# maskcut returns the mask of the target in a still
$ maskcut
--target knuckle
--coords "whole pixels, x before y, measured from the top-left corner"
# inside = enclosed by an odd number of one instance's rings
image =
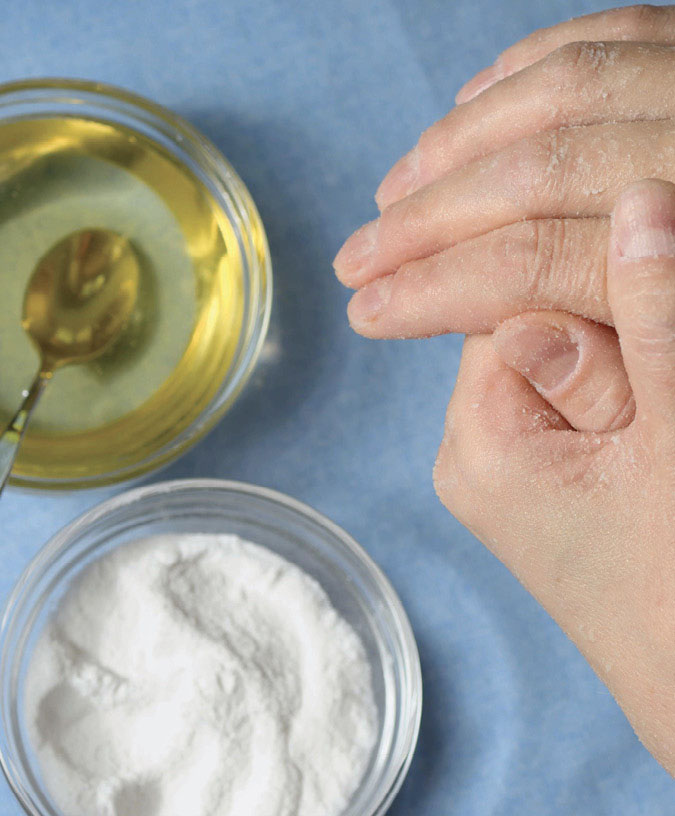
[[[659,23],[662,15],[662,10],[654,5],[646,4],[640,4],[620,9],[616,9],[611,12],[614,31],[623,38],[628,39],[640,38],[652,32]]]
[[[607,249],[609,237],[609,218],[596,219],[594,234],[591,239],[571,241],[566,242],[567,251],[560,269],[573,275],[572,284],[579,295],[580,312],[591,319],[613,326],[613,316],[609,306],[607,286]],[[573,226],[578,227],[582,224],[578,219]]]
[[[575,91],[582,83],[587,84],[590,69],[597,69],[603,63],[603,44],[583,41],[576,41],[562,45],[545,58],[545,68],[549,81],[559,89]]]
[[[417,257],[419,236],[428,232],[429,212],[433,212],[438,207],[437,202],[429,197],[421,197],[417,195],[412,195],[400,201],[395,202],[383,210],[379,218],[378,247],[385,253],[390,245],[399,246],[401,253],[410,257]],[[437,251],[436,246],[427,241],[430,250]]]
[[[567,186],[569,143],[560,131],[543,132],[520,141],[513,147],[512,164],[510,168],[511,180],[515,193],[525,204],[528,211],[539,212],[544,208],[550,209],[551,200],[562,195]]]
[[[592,43],[585,41],[575,41],[561,45],[545,58],[545,61],[549,74],[554,72],[558,74],[561,80],[565,80],[575,76],[578,69],[583,66],[587,58],[587,49]]]
[[[604,70],[614,64],[619,54],[615,43],[600,41],[576,41],[562,45],[544,59],[543,65],[549,84],[571,99],[578,97],[588,98],[590,87],[597,86],[598,79]],[[600,86],[606,92],[604,83]]]
[[[429,211],[433,212],[438,206],[437,202],[430,196],[423,197],[412,195],[401,201],[397,202],[385,209],[381,216],[381,233],[385,236],[381,239],[386,242],[388,236],[395,235],[405,248],[414,248],[420,234],[424,234],[429,220]]]
[[[519,305],[525,308],[563,308],[597,318],[606,318],[606,284],[605,243],[601,244],[602,252],[590,251],[586,233],[577,220],[543,218],[518,223],[507,228],[507,233],[503,238],[504,262],[514,269],[514,291],[519,301]]]
[[[561,255],[564,259],[565,230],[564,221],[553,219],[527,221],[517,225],[516,230],[522,248],[519,279],[519,295],[523,304],[527,307],[532,305],[543,306],[553,306],[550,296],[548,283],[553,267],[561,263]]]
[[[403,235],[415,236],[423,231],[426,221],[425,208],[417,205],[415,200],[410,202],[405,202],[406,206],[402,208],[400,222]]]
[[[532,195],[534,182],[545,172],[548,164],[548,159],[540,136],[523,139],[514,144],[507,152],[503,165],[504,175],[508,192],[520,198],[525,196]]]

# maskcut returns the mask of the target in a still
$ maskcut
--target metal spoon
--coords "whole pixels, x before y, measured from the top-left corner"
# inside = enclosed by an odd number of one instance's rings
[[[7,482],[28,422],[46,386],[57,369],[66,365],[90,361],[102,354],[119,336],[133,311],[138,291],[139,271],[138,259],[128,240],[117,233],[107,230],[87,229],[70,234],[52,247],[38,263],[28,283],[24,298],[22,325],[37,348],[41,358],[40,369],[16,414],[0,437],[0,493]]]

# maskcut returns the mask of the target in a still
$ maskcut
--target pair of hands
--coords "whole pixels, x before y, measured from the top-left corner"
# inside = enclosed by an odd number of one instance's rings
[[[410,338],[457,331],[468,335],[434,474],[436,489],[444,504],[508,566],[573,639],[618,700],[645,745],[670,772],[675,774],[675,285],[675,99],[675,7],[638,7],[602,12],[538,32],[509,49],[459,91],[456,108],[422,135],[417,146],[391,169],[375,195],[381,215],[351,236],[334,261],[340,281],[357,290],[347,309],[352,326],[365,336]]]

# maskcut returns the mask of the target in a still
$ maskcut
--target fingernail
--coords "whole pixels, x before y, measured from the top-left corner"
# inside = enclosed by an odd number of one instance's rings
[[[361,227],[347,240],[338,253],[334,260],[333,265],[338,275],[348,276],[355,272],[367,267],[375,252],[379,220],[375,220]]]
[[[503,78],[503,71],[499,59],[493,65],[480,71],[468,82],[460,89],[455,98],[456,104],[461,104],[466,103]]]
[[[379,316],[385,308],[390,300],[393,283],[393,274],[378,279],[365,286],[355,293],[348,306],[348,315],[350,323],[356,327],[371,322]]]
[[[506,363],[524,376],[541,392],[550,392],[563,385],[575,370],[579,359],[579,347],[565,330],[557,327],[537,325],[516,324],[509,326],[503,326],[495,332],[494,341],[497,352]]]
[[[650,182],[640,182],[635,189],[630,189],[619,201],[612,217],[612,228],[615,248],[618,256],[630,260],[638,260],[644,258],[675,257],[675,223],[672,217],[672,194],[665,201],[662,190],[653,186]]]
[[[415,147],[392,167],[380,185],[375,195],[375,199],[379,208],[383,209],[390,203],[406,196],[415,188],[420,173],[420,160],[418,147]]]

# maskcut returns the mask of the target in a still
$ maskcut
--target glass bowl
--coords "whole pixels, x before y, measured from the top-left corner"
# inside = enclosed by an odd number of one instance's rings
[[[139,488],[108,500],[78,518],[52,538],[25,570],[6,604],[0,628],[0,760],[9,784],[26,812],[32,816],[64,816],[51,802],[43,787],[37,761],[29,743],[24,713],[23,685],[32,650],[47,619],[74,576],[88,563],[125,542],[152,535],[171,533],[233,533],[264,546],[302,568],[320,582],[338,611],[361,637],[370,660],[379,715],[379,739],[362,782],[342,816],[383,816],[406,775],[418,737],[422,699],[422,685],[419,658],[413,633],[401,603],[385,576],[360,546],[339,527],[309,507],[273,490],[238,483],[213,480],[182,480]]]
[[[180,252],[189,250],[195,276],[179,284],[195,288],[170,290],[165,266],[155,258],[146,291],[162,292],[167,343],[155,341],[155,349],[172,347],[166,375],[159,373],[156,391],[145,374],[146,358],[138,363],[137,389],[150,389],[138,404],[133,386],[123,391],[120,380],[102,380],[110,396],[128,401],[119,415],[80,433],[55,426],[55,432],[46,432],[34,424],[23,443],[10,483],[38,489],[67,489],[102,486],[137,477],[169,462],[202,437],[228,409],[245,383],[259,355],[268,327],[272,295],[271,264],[266,236],[258,211],[245,185],[216,147],[179,116],[141,97],[115,87],[87,81],[59,79],[37,79],[0,85],[0,128],[11,160],[0,174],[0,182],[11,187],[6,195],[6,224],[23,235],[12,219],[24,211],[11,202],[17,193],[9,171],[15,165],[23,169],[30,147],[42,162],[60,149],[69,157],[73,148],[63,148],[65,135],[53,136],[48,127],[65,128],[82,150],[91,150],[102,168],[124,169],[140,190],[115,204],[115,220],[139,231],[148,210],[140,200],[142,189],[173,196],[164,203],[177,235],[188,236]],[[216,240],[204,207],[195,212],[186,179],[193,179],[206,196],[225,249]],[[176,317],[186,315],[182,294],[186,290],[199,302],[193,327],[185,316],[184,336],[175,330]],[[20,314],[20,299],[31,268],[28,262],[16,276],[16,297],[4,306]],[[153,240],[161,247],[164,260],[178,257],[166,232],[153,223]],[[52,182],[58,172],[46,164],[36,182],[28,173],[25,189]],[[15,410],[27,383],[17,388],[16,405],[3,405],[3,412]],[[81,170],[70,170],[74,192],[80,188]],[[216,303],[225,314],[232,314],[227,337]],[[106,220],[103,211],[93,208],[81,217]],[[232,279],[222,283],[225,259],[233,266]],[[109,362],[106,371],[123,372],[122,360]],[[158,157],[153,164],[142,150],[149,144]],[[82,403],[103,410],[106,394],[101,390],[101,403]],[[148,317],[147,332],[151,337],[158,324]],[[122,146],[105,140],[122,133]],[[21,354],[31,354],[28,339],[20,347]],[[99,193],[102,208],[110,206],[110,199]],[[23,382],[23,364],[12,376]],[[58,378],[73,376],[74,368],[58,373]],[[35,132],[27,142],[23,135],[27,126]],[[217,245],[223,253],[219,256],[207,254]],[[26,253],[38,245],[25,239]],[[56,212],[75,218],[64,206]],[[114,227],[105,223],[73,226]],[[71,201],[71,192],[56,201]],[[94,383],[99,372],[94,370],[89,376]],[[204,272],[213,265],[210,279]],[[94,423],[93,411],[85,420]],[[3,403],[13,398],[3,393]],[[36,372],[26,371],[28,381]]]

